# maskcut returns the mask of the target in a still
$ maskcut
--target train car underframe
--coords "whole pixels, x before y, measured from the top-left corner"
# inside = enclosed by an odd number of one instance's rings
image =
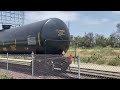
[[[42,55],[37,55],[35,56],[34,65],[34,72],[37,73],[42,73],[40,72],[45,73],[52,73],[50,72],[54,71],[54,69],[58,68],[63,72],[68,69],[68,68],[71,63],[68,57],[64,57],[60,55],[46,55],[48,56]]]

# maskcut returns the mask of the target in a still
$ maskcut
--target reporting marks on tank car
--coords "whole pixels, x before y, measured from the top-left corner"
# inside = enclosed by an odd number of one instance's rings
[[[36,37],[30,37],[30,35],[27,39],[28,45],[36,45]]]
[[[56,30],[58,34],[58,36],[66,35],[64,34],[65,32],[65,30]]]

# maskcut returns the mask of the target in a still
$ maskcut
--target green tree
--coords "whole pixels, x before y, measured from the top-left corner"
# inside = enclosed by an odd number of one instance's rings
[[[100,46],[105,47],[108,45],[108,39],[106,38],[102,35],[97,34],[95,37],[95,40],[96,46]]]

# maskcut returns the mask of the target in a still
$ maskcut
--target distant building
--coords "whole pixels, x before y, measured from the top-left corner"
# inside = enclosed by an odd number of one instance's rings
[[[9,24],[13,26],[11,27],[18,27],[22,25],[24,25],[24,11],[0,11],[0,24],[4,25],[2,24],[8,25]]]

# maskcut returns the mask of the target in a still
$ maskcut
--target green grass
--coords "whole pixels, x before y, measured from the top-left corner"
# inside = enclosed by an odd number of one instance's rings
[[[0,79],[15,79],[13,77],[9,77],[6,75],[2,75],[1,74]]]

